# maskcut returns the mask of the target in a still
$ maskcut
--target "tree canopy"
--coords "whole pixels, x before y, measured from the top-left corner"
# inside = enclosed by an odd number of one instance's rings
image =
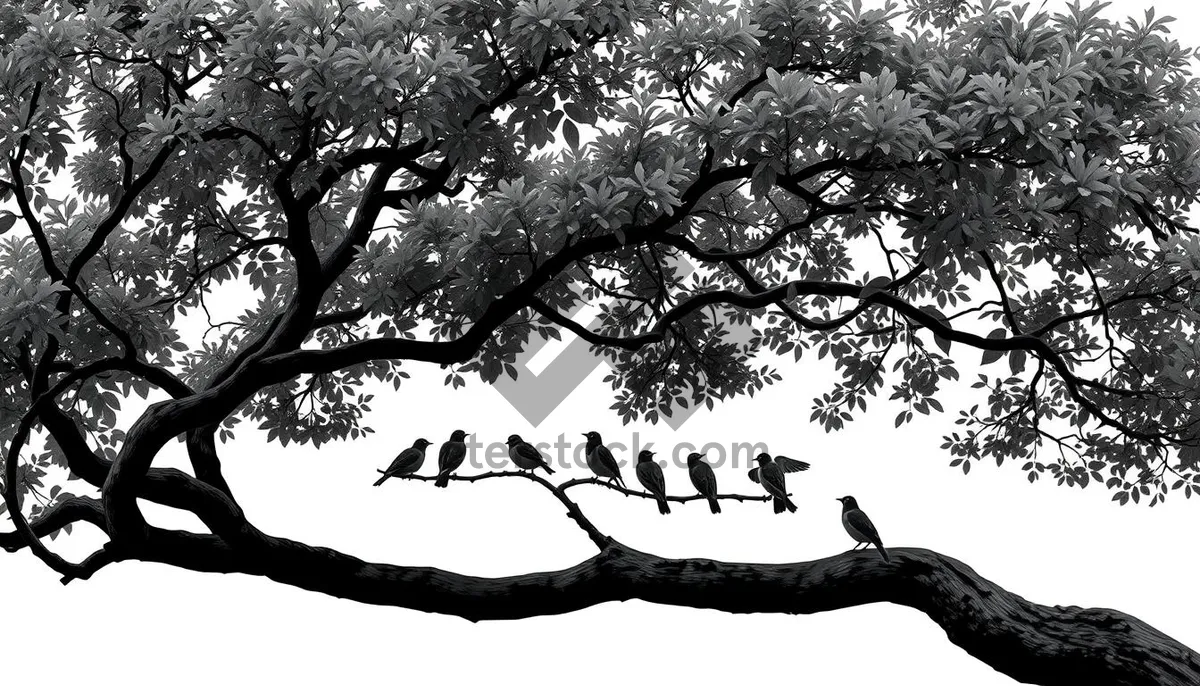
[[[197,512],[223,547],[247,538],[250,528],[221,474],[217,445],[252,425],[281,441],[319,444],[368,432],[374,382],[404,390],[405,363],[443,364],[450,385],[515,373],[512,361],[533,337],[581,336],[609,358],[618,414],[654,421],[682,406],[720,402],[786,376],[785,362],[832,361],[842,379],[796,409],[831,431],[873,404],[901,403],[896,426],[929,412],[956,411],[958,425],[943,445],[965,472],[977,461],[1020,461],[1029,475],[1076,487],[1102,481],[1119,501],[1155,503],[1172,491],[1200,492],[1200,239],[1186,217],[1200,184],[1200,89],[1190,70],[1195,53],[1170,37],[1167,17],[1109,20],[1099,4],[1037,10],[999,0],[912,0],[906,7],[863,8],[857,0],[672,1],[584,0],[227,0],[17,1],[0,6],[0,305],[0,434],[5,444],[5,502],[10,511],[59,467],[101,490],[98,502],[54,490],[31,514],[97,507],[117,550],[164,558],[197,542],[149,527],[135,502],[141,497]],[[245,313],[189,339],[182,324],[203,319],[207,301],[232,287],[245,294]],[[162,446],[183,436],[195,474],[151,466]],[[955,383],[976,387],[978,405],[944,408],[938,394]],[[580,303],[603,302],[599,328],[587,329],[564,314]],[[22,516],[15,518],[27,542],[64,574],[80,573],[43,548]],[[134,394],[155,401],[133,422],[120,410]],[[981,358],[985,374],[961,379],[958,366]]]

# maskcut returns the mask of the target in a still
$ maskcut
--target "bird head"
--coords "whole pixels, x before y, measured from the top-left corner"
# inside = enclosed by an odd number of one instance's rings
[[[693,466],[698,463],[701,462],[704,456],[700,453],[694,452],[688,455],[687,459],[687,463],[689,467]]]
[[[597,432],[593,431],[591,431],[581,434],[591,442],[600,442],[601,438]]]
[[[857,509],[858,505],[854,497],[852,496],[845,496],[836,499],[841,502],[846,509]]]
[[[464,441],[465,437],[467,436],[467,432],[460,430],[454,430],[451,435],[450,440],[456,442],[460,442]]]
[[[507,445],[511,446],[523,442],[520,436],[516,434],[513,434],[508,437],[507,442],[506,440]]]
[[[764,466],[771,462],[772,459],[771,456],[765,453],[763,453],[755,458],[755,460],[759,466]]]
[[[653,460],[654,452],[649,450],[642,450],[639,454],[638,459],[639,463],[649,462]]]
[[[422,449],[433,444],[431,442],[423,438],[419,438],[413,443],[414,447]]]

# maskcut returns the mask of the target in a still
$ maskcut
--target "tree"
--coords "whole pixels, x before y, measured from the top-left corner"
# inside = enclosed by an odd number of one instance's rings
[[[1032,482],[1045,476],[1070,487],[1102,482],[1122,505],[1200,491],[1200,239],[1184,217],[1200,184],[1200,88],[1188,71],[1194,54],[1168,37],[1166,17],[1113,23],[1095,6],[1036,12],[998,0],[913,0],[906,12],[832,0],[763,0],[747,3],[545,0],[382,0],[164,0],[156,3],[23,0],[0,7],[0,201],[0,312],[4,505],[16,529],[0,538],[9,551],[27,547],[68,582],[120,560],[149,560],[202,571],[245,573],[360,601],[489,619],[573,611],[603,601],[628,598],[733,611],[813,612],[884,600],[922,609],[967,651],[1016,678],[1038,683],[1197,684],[1200,655],[1118,611],[1038,606],[994,586],[959,562],[926,550],[897,550],[889,566],[869,552],[776,567],[661,558],[626,547],[595,529],[560,485],[529,474],[487,473],[526,478],[559,500],[599,550],[573,569],[494,580],[372,562],[265,534],[247,520],[222,473],[218,448],[246,421],[283,443],[356,439],[369,430],[370,383],[403,387],[403,362],[443,365],[456,387],[468,373],[493,382],[533,337],[580,336],[610,358],[619,414],[655,420],[682,406],[719,402],[782,377],[760,358],[831,358],[843,379],[813,401],[811,420],[839,430],[884,390],[903,406],[896,425],[942,409],[937,392],[960,378],[952,352],[995,367],[972,383],[986,399],[961,413],[944,446],[964,472],[981,460],[1019,461]],[[190,342],[179,330],[217,291],[235,285],[255,294],[244,315]],[[40,541],[82,520],[105,531],[111,542],[79,564],[60,559]],[[210,533],[163,530],[144,520],[137,498],[196,513]],[[184,439],[194,473],[153,466],[156,454],[172,439]],[[594,331],[564,315],[575,303],[610,299]],[[53,469],[85,482],[99,497],[43,489]],[[153,402],[130,423],[123,409],[134,393]],[[735,326],[753,327],[749,342],[730,335]]]

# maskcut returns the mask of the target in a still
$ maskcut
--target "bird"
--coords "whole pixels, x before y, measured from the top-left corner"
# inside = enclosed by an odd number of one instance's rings
[[[377,487],[391,477],[413,474],[422,467],[425,457],[425,449],[432,444],[424,438],[419,438],[414,442],[413,446],[402,451],[392,462],[386,470],[380,470],[383,475],[373,485]]]
[[[467,434],[461,430],[454,430],[451,435],[450,439],[442,445],[439,452],[438,465],[439,471],[434,483],[436,487],[444,488],[448,486],[450,476],[463,462],[466,456],[467,448],[464,440]]]
[[[852,496],[845,496],[837,499],[843,505],[842,520],[843,525],[848,534],[857,542],[852,550],[857,550],[860,545],[874,545],[885,562],[890,562],[890,556],[882,544],[879,534],[870,519],[858,506],[856,499]]]
[[[759,466],[749,471],[749,479],[761,484],[768,493],[774,497],[773,504],[775,514],[782,513],[785,509],[789,512],[795,512],[797,508],[787,495],[785,481],[785,473],[804,471],[810,467],[808,463],[783,456],[772,457],[766,453],[762,453],[755,459]]]
[[[660,514],[669,514],[670,510],[667,500],[664,475],[661,466],[653,460],[654,453],[649,450],[641,450],[635,470],[638,481],[654,496],[657,501]]]
[[[544,469],[549,474],[554,474],[554,470],[549,465],[547,460],[535,446],[526,442],[517,433],[508,437],[507,442],[510,458],[519,469],[533,471],[540,467]]]
[[[687,459],[690,478],[697,491],[708,500],[710,511],[714,514],[720,513],[721,509],[717,499],[717,481],[712,467],[704,462],[702,453],[690,453]]]
[[[610,479],[625,489],[625,485],[621,475],[619,464],[607,447],[603,445],[600,435],[595,430],[583,434],[588,440],[585,448],[586,458],[586,464],[597,477]]]

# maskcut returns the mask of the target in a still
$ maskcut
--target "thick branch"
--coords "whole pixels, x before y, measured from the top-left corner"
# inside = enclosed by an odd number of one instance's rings
[[[186,439],[186,445],[193,471],[197,479],[231,496],[232,492],[222,473],[220,461],[216,453],[215,436],[218,426],[213,424],[188,432]]]
[[[608,602],[632,600],[737,613],[759,612],[809,614],[885,601],[918,609],[940,625],[952,642],[999,671],[1021,681],[1052,686],[1093,683],[1132,686],[1189,686],[1200,682],[1200,655],[1133,617],[1112,610],[1041,606],[1000,588],[957,560],[923,549],[891,549],[892,564],[883,563],[874,551],[847,553],[815,561],[784,564],[733,563],[704,559],[664,559],[613,543],[596,556],[567,569],[498,578],[475,577],[431,568],[372,563],[329,549],[312,547],[285,539],[264,537],[261,548],[244,552],[231,548],[214,537],[153,530],[143,559],[201,571],[266,576],[278,582],[361,602],[459,616],[472,621],[511,619],[562,614]]]

